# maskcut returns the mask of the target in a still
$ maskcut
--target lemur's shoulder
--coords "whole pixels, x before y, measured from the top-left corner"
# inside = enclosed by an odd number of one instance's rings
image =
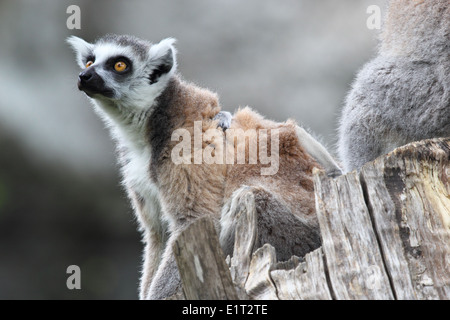
[[[208,129],[217,127],[217,122],[213,119],[220,111],[219,99],[217,94],[207,89],[202,88],[192,83],[184,81],[178,76],[174,76],[168,83],[166,88],[157,99],[155,105],[149,115],[147,127],[149,143],[152,149],[151,173],[154,180],[157,180],[157,167],[159,167],[162,161],[169,161],[171,148],[179,142],[171,140],[174,130],[181,129],[187,130],[193,136],[195,122],[201,121],[202,133]]]

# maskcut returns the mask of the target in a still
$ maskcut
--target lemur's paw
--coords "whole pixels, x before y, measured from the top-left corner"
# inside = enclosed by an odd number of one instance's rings
[[[218,120],[218,127],[222,128],[223,130],[224,131],[228,129],[231,125],[232,117],[231,113],[226,111],[221,111],[212,119],[214,120]]]

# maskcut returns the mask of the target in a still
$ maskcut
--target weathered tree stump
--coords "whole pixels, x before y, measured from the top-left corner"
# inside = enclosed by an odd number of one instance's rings
[[[234,286],[232,282],[229,270],[216,233],[213,222],[209,217],[199,219],[193,223],[187,229],[183,231],[173,245],[173,249],[182,281],[184,296],[189,300],[236,300],[238,297]]]
[[[398,149],[386,157],[365,165],[361,173],[361,179],[375,231],[379,240],[379,246],[382,253],[386,270],[390,278],[392,291],[397,299],[450,299],[450,168],[449,164],[450,154],[450,139],[435,139],[437,140],[414,143]]]
[[[245,292],[252,299],[450,299],[450,137],[413,143],[397,149],[391,153],[365,165],[360,172],[353,172],[335,179],[328,178],[323,172],[316,172],[314,177],[317,213],[321,230],[322,248],[308,254],[303,258],[292,257],[289,262],[277,262],[275,250],[268,244],[255,251],[254,245],[258,232],[255,222],[257,218],[251,195],[242,200],[239,211],[233,257],[229,260],[231,279],[227,267],[216,261],[225,259],[214,250],[220,251],[213,226],[196,225],[177,242],[180,254],[190,265],[185,271],[180,264],[185,294],[190,291],[189,298],[213,298],[236,297],[229,288],[232,279],[235,287]],[[207,293],[204,280],[200,286],[195,265],[196,258],[204,254],[203,262],[212,261],[211,266],[202,264],[202,270],[213,270],[207,284],[212,287],[226,285],[221,291],[231,293]],[[200,236],[203,232],[214,236]],[[213,245],[204,245],[211,240]]]

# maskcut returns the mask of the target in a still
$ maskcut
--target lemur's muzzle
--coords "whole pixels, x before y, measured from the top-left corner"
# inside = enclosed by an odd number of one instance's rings
[[[100,75],[96,72],[94,67],[90,67],[79,74],[78,81],[78,86],[79,90],[84,91],[89,97],[96,94],[100,94],[106,97],[111,98],[114,96],[114,92],[110,88],[106,87],[105,82]]]

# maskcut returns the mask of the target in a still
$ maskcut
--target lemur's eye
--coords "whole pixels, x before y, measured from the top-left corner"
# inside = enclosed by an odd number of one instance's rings
[[[86,68],[90,67],[94,62],[90,60],[90,62],[89,60],[86,64]]]
[[[114,68],[117,72],[122,72],[127,68],[127,64],[126,63],[122,61],[119,61],[115,63]]]

